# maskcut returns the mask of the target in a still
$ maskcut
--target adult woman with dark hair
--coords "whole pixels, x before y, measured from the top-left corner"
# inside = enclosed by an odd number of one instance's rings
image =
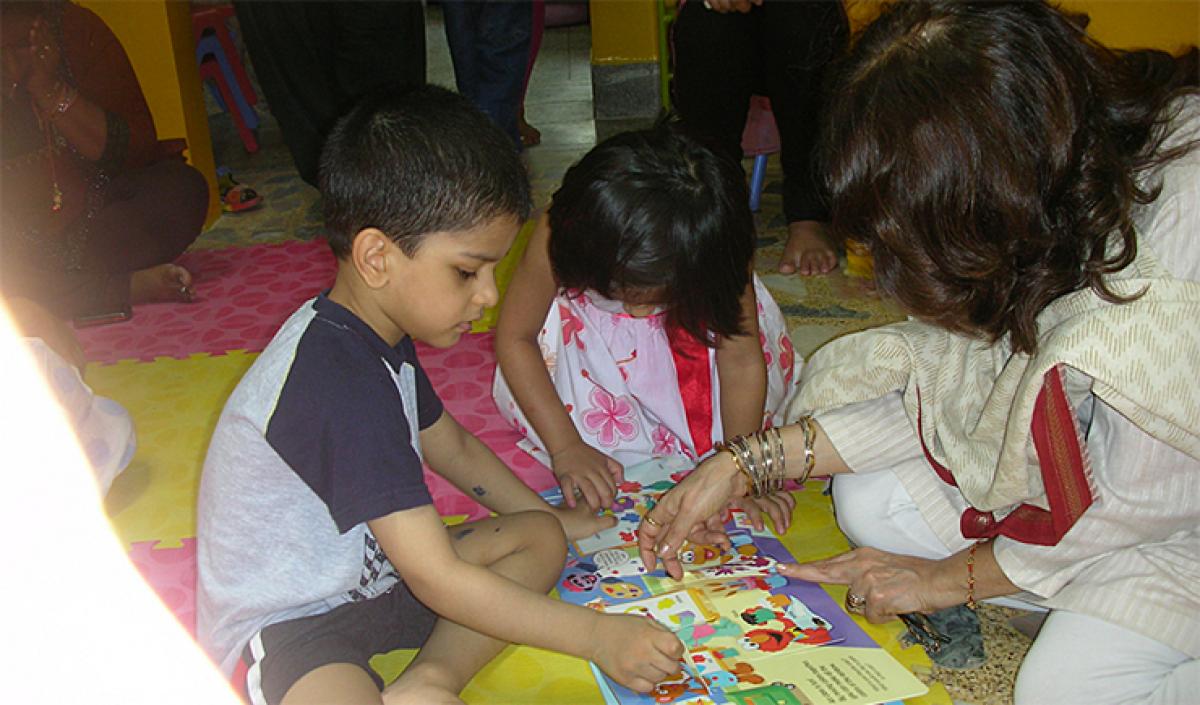
[[[874,621],[1012,594],[1052,610],[1017,676],[1016,702],[1184,702],[1193,699],[1200,676],[1200,396],[1194,379],[1200,366],[1200,149],[1200,98],[1169,70],[1165,55],[1113,53],[1087,38],[1080,27],[1045,3],[914,2],[895,5],[863,33],[843,68],[825,139],[835,230],[870,243],[880,288],[907,307],[911,320],[836,340],[813,355],[780,437],[787,463],[766,456],[753,437],[713,456],[664,498],[642,525],[642,556],[678,571],[675,551],[686,534],[713,540],[703,523],[732,496],[771,487],[777,477],[833,474],[838,522],[858,549],[826,561],[780,569],[787,576],[849,585],[847,607]]]
[[[6,2],[0,5],[3,69],[0,193],[0,272],[5,295],[32,298],[61,317],[127,316],[130,303],[190,299],[192,276],[181,266],[170,264],[200,233],[207,205],[207,186],[202,176],[157,140],[153,120],[127,56],[115,36],[95,13],[67,2]]]

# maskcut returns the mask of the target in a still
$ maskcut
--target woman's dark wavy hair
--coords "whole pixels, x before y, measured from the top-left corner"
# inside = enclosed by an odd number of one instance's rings
[[[1014,352],[1036,352],[1038,313],[1059,296],[1088,287],[1107,301],[1124,301],[1106,286],[1105,276],[1129,265],[1137,254],[1131,207],[1155,200],[1160,185],[1138,182],[1146,171],[1186,152],[1193,144],[1162,150],[1171,116],[1164,108],[1189,77],[1163,52],[1116,53],[1087,38],[1081,25],[1043,2],[936,2],[897,2],[864,31],[837,74],[821,153],[831,196],[833,228],[838,235],[863,240],[873,252],[879,289],[897,298],[913,315],[948,329],[997,341],[1009,334]]]
[[[739,165],[710,151],[682,132],[678,124],[663,118],[651,129],[619,134],[602,142],[567,171],[549,209],[550,236],[549,256],[558,285],[571,293],[593,290],[608,298],[618,298],[625,289],[654,289],[664,292],[657,303],[668,305],[667,325],[678,327],[711,347],[717,336],[732,336],[744,332],[740,299],[750,281],[750,266],[755,246],[755,232],[744,175]]]

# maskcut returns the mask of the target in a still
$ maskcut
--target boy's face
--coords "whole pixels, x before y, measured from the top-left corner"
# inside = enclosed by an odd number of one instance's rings
[[[427,234],[414,255],[408,258],[397,246],[392,254],[399,266],[399,276],[392,278],[381,293],[380,305],[401,333],[436,347],[451,347],[471,328],[471,323],[481,317],[485,309],[496,304],[499,296],[495,280],[495,267],[509,249],[521,225],[514,216],[504,215],[484,222],[470,229]]]

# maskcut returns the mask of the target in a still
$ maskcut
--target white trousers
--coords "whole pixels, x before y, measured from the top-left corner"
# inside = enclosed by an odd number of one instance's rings
[[[1051,611],[1020,668],[1014,688],[1015,705],[1110,705],[1140,703],[1159,705],[1197,705],[1200,701],[1200,661],[1151,638],[1097,618],[1062,610]],[[945,546],[922,517],[917,506],[892,471],[838,475],[833,484],[833,497],[839,525],[852,543],[895,553],[934,559],[944,558],[962,548]],[[989,601],[1028,609],[1037,607],[1020,601]]]

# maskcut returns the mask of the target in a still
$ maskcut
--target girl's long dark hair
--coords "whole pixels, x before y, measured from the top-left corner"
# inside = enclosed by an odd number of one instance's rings
[[[912,314],[951,330],[997,341],[1009,334],[1013,351],[1031,353],[1037,349],[1037,316],[1049,303],[1067,293],[1088,287],[1108,301],[1120,301],[1104,278],[1132,263],[1138,247],[1130,209],[1155,200],[1159,186],[1141,179],[1147,171],[1186,152],[1192,145],[1161,149],[1173,116],[1165,107],[1196,76],[1181,67],[1195,64],[1195,51],[1180,62],[1161,52],[1114,53],[1088,38],[1079,24],[1043,2],[935,2],[898,2],[865,30],[837,75],[822,151],[832,200],[832,224],[838,235],[863,240],[872,249],[879,288],[898,299]]]
[[[652,129],[622,133],[603,141],[568,170],[548,212],[551,231],[548,254],[558,285],[571,292],[593,290],[606,297],[619,299],[623,290],[654,290],[662,297],[654,303],[667,305],[667,323],[712,346],[718,336],[733,336],[745,332],[740,299],[751,279],[750,267],[755,247],[755,232],[744,175],[737,163],[717,155],[683,132],[679,124],[664,118]]]

